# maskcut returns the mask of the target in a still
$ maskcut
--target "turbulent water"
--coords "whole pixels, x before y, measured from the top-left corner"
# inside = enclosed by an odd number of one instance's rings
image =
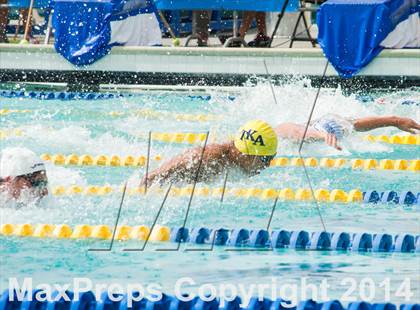
[[[258,87],[241,88],[234,91],[210,90],[205,94],[165,92],[142,92],[118,99],[93,101],[81,100],[68,101],[0,98],[0,109],[30,110],[26,113],[8,113],[0,117],[0,129],[9,134],[0,141],[1,149],[10,146],[24,146],[40,154],[75,154],[135,156],[146,155],[148,132],[210,132],[210,142],[226,142],[241,124],[258,117],[273,125],[283,122],[305,123],[317,89],[306,86],[307,81],[298,81],[292,84],[274,87],[275,101],[269,84],[261,83]],[[139,280],[143,283],[160,282],[167,291],[171,291],[173,282],[181,276],[192,276],[196,282],[195,287],[206,282],[265,283],[273,276],[281,277],[282,281],[296,281],[305,275],[317,283],[326,278],[332,281],[331,297],[340,298],[347,287],[339,282],[345,277],[353,277],[359,280],[369,275],[378,283],[391,276],[391,289],[395,289],[407,278],[411,279],[412,291],[419,296],[419,255],[356,253],[302,252],[283,250],[278,252],[244,253],[227,252],[218,248],[213,252],[156,252],[151,249],[142,254],[122,252],[120,248],[127,244],[116,244],[117,249],[108,254],[87,252],[87,248],[101,245],[92,241],[40,240],[0,237],[0,246],[4,276],[0,283],[2,288],[6,287],[8,277],[32,275],[36,281],[62,282],[76,275],[86,275],[99,282]],[[114,224],[121,196],[119,192],[102,197],[82,196],[50,197],[39,206],[14,207],[9,205],[0,209],[1,223]],[[420,234],[418,208],[391,205],[337,204],[321,204],[321,213],[328,231],[405,233]],[[420,121],[420,99],[419,88],[397,91],[373,91],[363,94],[346,94],[340,89],[322,89],[315,111],[314,118],[331,113],[350,118],[377,115],[400,115]],[[221,204],[219,197],[194,197],[187,223],[187,227],[266,228],[273,204],[273,200],[241,199],[227,196]],[[315,188],[377,190],[420,191],[417,173],[403,171],[353,171],[349,169],[331,169],[311,168],[309,172]],[[136,185],[145,172],[143,168],[104,167],[66,167],[47,164],[50,186],[122,185],[128,179],[130,185]],[[343,151],[338,151],[320,143],[303,146],[305,156],[326,157],[414,159],[419,157],[419,146],[365,142],[362,138],[365,134],[358,133],[342,142]],[[319,231],[323,229],[317,210],[312,202],[279,202],[271,224],[272,229]],[[289,188],[309,187],[301,168],[285,168],[273,167],[252,178],[233,176],[227,182],[227,187],[268,188]],[[163,198],[163,194],[151,194],[147,196],[127,196],[119,223],[131,225],[152,224]],[[183,224],[189,197],[169,197],[158,221],[162,225],[174,226]],[[152,141],[151,156],[159,155],[166,159],[187,149],[190,145]],[[286,141],[279,141],[278,156],[296,156],[298,145]],[[207,115],[200,121],[179,120],[178,114]],[[396,128],[385,128],[372,131],[374,135],[399,133]],[[224,180],[217,180],[213,183],[199,186],[220,187]],[[156,168],[160,162],[151,161],[151,169]],[[393,296],[392,300],[404,301],[403,297]],[[377,294],[376,300],[384,299],[384,295]],[[18,128],[23,135],[13,134]],[[138,246],[134,241],[129,246]]]

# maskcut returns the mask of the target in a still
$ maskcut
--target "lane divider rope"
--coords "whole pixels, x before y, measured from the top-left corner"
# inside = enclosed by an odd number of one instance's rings
[[[355,203],[359,202],[368,203],[390,203],[406,205],[412,205],[420,202],[420,193],[416,193],[411,191],[406,191],[398,193],[394,191],[388,191],[382,192],[374,190],[363,191],[356,189],[351,190],[347,192],[340,189],[329,190],[321,188],[315,190],[315,197],[319,202],[342,203]],[[196,196],[207,197],[220,197],[223,192],[225,196],[248,199],[253,198],[264,200],[268,199],[272,200],[276,198],[287,201],[312,201],[312,196],[310,190],[306,188],[299,188],[295,190],[288,188],[279,189],[271,188],[227,188],[223,191],[223,187],[209,188],[211,187],[197,187],[194,193]],[[93,185],[85,187],[74,185],[69,187],[57,186],[52,189],[52,194],[56,196],[81,195],[100,196],[109,195],[117,192],[121,192],[122,187],[114,187],[109,185],[101,186],[95,186]],[[190,196],[192,191],[191,185],[186,187],[172,187],[169,195],[173,197],[179,197]],[[127,195],[144,195],[144,187],[127,188]],[[159,188],[149,188],[148,193],[163,194],[165,189]]]
[[[194,133],[178,133],[152,132],[152,140],[167,143],[186,143],[190,144],[201,143],[205,141],[206,133],[200,133],[198,134]],[[0,131],[0,139],[4,139],[10,137],[25,136],[24,130],[18,129],[5,129]],[[200,116],[190,115],[186,115],[182,116],[182,120],[196,120],[200,119]],[[138,135],[139,137],[143,137],[143,135]],[[213,139],[216,140],[216,138]]]
[[[190,121],[207,122],[221,118],[214,115],[192,114],[181,114],[169,112],[155,111],[147,109],[144,109],[133,112],[122,112],[114,111],[107,113],[114,117],[131,115],[149,118],[169,117],[174,118],[179,121]],[[158,132],[152,132],[152,139],[154,140],[169,143],[183,143],[192,144],[201,143],[205,140],[206,133],[196,133]],[[420,135],[392,135],[394,136],[380,135],[376,136],[372,135],[366,135],[363,139],[370,142],[382,142],[391,144],[412,145],[420,145]],[[16,113],[30,113],[30,110],[20,110],[0,109],[0,115],[6,115]]]
[[[206,134],[204,133],[197,134],[189,133],[166,133],[152,132],[152,140],[169,143],[186,143],[191,144],[200,143],[204,142],[206,138]]]
[[[169,118],[174,119],[178,121],[199,122],[208,122],[222,119],[222,117],[217,115],[209,114],[196,114],[176,113],[168,111],[157,111],[150,109],[138,109],[140,110],[128,111],[111,111],[104,114],[102,116],[121,117],[125,117],[130,116],[139,117],[147,119],[160,119],[165,120]],[[6,116],[12,114],[17,114],[32,113],[32,110],[22,109],[21,110],[15,109],[0,109],[0,116]],[[185,133],[188,135],[198,135],[195,133]],[[101,115],[99,111],[94,115]],[[172,135],[174,133],[166,133]],[[181,141],[184,143],[189,141]]]
[[[197,114],[177,113],[170,111],[157,111],[150,109],[141,109],[137,110],[128,112],[124,111],[112,111],[107,114],[114,117],[130,116],[143,117],[147,119],[165,119],[169,118],[174,119],[178,121],[206,122],[223,119],[221,118],[223,117],[212,114]],[[191,135],[198,135],[195,133],[185,133]],[[165,133],[172,136],[175,133]]]
[[[222,228],[212,229],[204,227],[197,227],[190,229],[183,227],[177,227],[171,228],[167,226],[157,225],[152,229],[146,225],[138,225],[134,226],[120,225],[116,230],[114,238],[121,241],[134,240],[158,242],[177,242],[199,244],[214,244],[220,246],[261,248],[285,248],[307,250],[336,250],[362,252],[370,251],[375,252],[400,252],[405,253],[420,252],[420,236],[404,233],[394,235],[386,233],[374,233],[364,232],[358,233],[342,232],[308,232],[304,230],[289,231],[285,230],[245,229],[247,228],[229,229]],[[112,227],[105,225],[76,225],[72,227],[66,224],[15,224],[8,223],[0,225],[0,235],[9,236],[67,239],[111,239],[113,235]]]
[[[42,100],[61,100],[65,101],[70,100],[95,100],[114,99],[127,97],[131,97],[134,95],[127,93],[124,94],[120,93],[94,93],[72,92],[65,92],[43,91],[24,91],[4,90],[0,90],[0,97],[9,98],[26,98]]]
[[[3,116],[11,114],[21,114],[30,113],[33,111],[25,109],[24,110],[10,109],[0,109],[0,116]]]
[[[364,138],[365,141],[374,142],[382,142],[392,144],[414,145],[420,145],[420,135],[394,135],[390,136],[386,135],[366,135]]]
[[[0,140],[5,139],[11,137],[19,137],[24,136],[24,132],[22,130],[18,129],[13,129],[9,130],[0,130]]]
[[[417,310],[420,308],[420,304],[404,304],[398,305],[388,302],[376,303],[372,304],[364,301],[351,302],[345,308],[340,301],[336,300],[317,302],[311,299],[299,301],[294,307],[287,299],[279,298],[272,300],[266,297],[256,296],[250,298],[247,305],[244,305],[242,299],[238,296],[229,296],[229,298],[222,296],[213,296],[213,298],[198,296],[194,296],[186,294],[181,297],[162,293],[160,300],[143,298],[144,294],[140,292],[122,293],[113,293],[106,290],[97,292],[89,291],[78,292],[75,299],[76,293],[69,290],[63,293],[56,290],[52,291],[53,300],[49,301],[42,301],[37,298],[39,291],[35,289],[24,295],[23,301],[18,301],[17,295],[22,297],[23,293],[9,288],[3,291],[0,298],[0,310],[50,309],[73,310],[98,309],[118,309],[122,310],[133,309],[185,310],[206,310],[210,309],[215,310],[237,310],[241,309],[256,310],[266,309],[279,310],[283,309],[298,310],[312,310],[317,309],[330,310]]]
[[[130,97],[136,96],[134,94],[128,93],[97,93],[89,92],[91,93],[79,92],[69,92],[47,91],[30,91],[4,90],[0,90],[0,97],[9,98],[28,98],[44,100],[93,100],[112,99]],[[207,101],[211,100],[212,96],[210,95],[188,95],[187,98],[195,100],[200,100]],[[232,101],[236,99],[236,97],[228,94],[227,99]]]
[[[372,135],[367,135],[362,138],[366,141],[373,142],[383,142],[391,144],[412,145],[420,145],[420,135],[392,135],[394,136],[380,135],[376,136]],[[200,137],[204,134],[190,133],[178,133],[168,132],[156,135],[155,140],[159,140],[163,142],[170,143],[183,143],[194,144],[202,142],[202,138]],[[183,134],[184,138],[181,138]]]
[[[393,103],[397,103],[403,105],[414,105],[419,106],[420,102],[417,98],[415,99],[407,98],[409,99],[399,98],[387,98],[383,97],[377,98],[369,94],[355,94],[355,99],[362,102],[375,102],[381,104],[388,104],[392,99]]]
[[[48,154],[41,155],[41,160],[48,161],[56,165],[67,165],[90,166],[100,166],[123,167],[141,167],[146,165],[147,157],[142,155],[140,156],[136,156],[128,155],[123,157],[116,155],[106,156],[108,155],[99,155],[95,156],[87,154],[82,155],[70,154],[71,155],[55,154],[52,155]],[[152,160],[158,161],[162,160],[161,155],[155,155]]]
[[[278,157],[271,161],[270,166],[284,167],[287,166],[303,166],[303,162],[306,167],[338,168],[345,168],[371,170],[399,170],[420,171],[420,160],[418,159],[407,160],[403,159],[384,159],[380,160],[374,159],[366,159],[358,158],[354,159],[342,158],[323,158],[319,159],[311,157],[302,159],[297,157],[297,158]]]
[[[337,168],[346,168],[370,170],[381,170],[420,171],[420,159],[404,160],[406,159],[384,159],[380,160],[372,159],[363,159],[359,158],[355,159],[341,158],[321,158],[319,159],[312,157],[302,159],[298,157],[277,157],[271,161],[270,166],[275,167],[300,167],[305,163],[306,167]],[[69,155],[57,154],[44,154],[40,157],[45,161],[49,161],[56,165],[100,166],[133,167],[144,166],[146,158],[145,156],[141,156],[129,155],[125,156],[111,155],[93,155],[85,154],[81,155],[73,154]],[[161,155],[156,155],[153,159],[157,161],[163,160]]]

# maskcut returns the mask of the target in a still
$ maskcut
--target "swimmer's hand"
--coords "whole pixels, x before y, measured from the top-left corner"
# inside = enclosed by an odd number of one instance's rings
[[[399,117],[396,120],[396,124],[395,126],[401,130],[404,131],[408,132],[412,134],[416,134],[416,130],[420,130],[420,124],[419,124],[415,121],[409,118],[405,118]]]
[[[333,134],[329,133],[321,133],[323,134],[323,138],[326,144],[340,151],[342,150],[342,147],[338,145],[338,141],[337,137]]]

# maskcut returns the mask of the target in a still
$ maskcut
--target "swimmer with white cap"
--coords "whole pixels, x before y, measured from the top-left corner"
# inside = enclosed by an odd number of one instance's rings
[[[48,195],[48,180],[45,165],[35,153],[25,148],[13,147],[15,148],[5,148],[0,154],[0,193],[6,193],[11,198],[16,200],[20,199],[23,192],[28,192],[33,199],[39,200]]]
[[[249,175],[253,175],[270,166],[270,161],[276,156],[278,138],[300,141],[305,131],[305,125],[293,123],[287,123],[279,124],[275,129],[260,119],[249,122],[240,128],[232,142],[208,144],[205,149],[198,147],[189,150],[167,161],[147,176],[147,186],[154,183],[181,182],[191,183],[195,182],[206,181],[215,176],[223,174],[228,169],[238,169]],[[415,134],[420,128],[420,124],[411,119],[394,116],[369,117],[354,119],[346,119],[336,115],[328,114],[311,123],[305,136],[308,142],[324,141],[329,145],[341,151],[339,141],[354,131],[367,131],[379,128],[392,126],[404,131]],[[141,186],[146,185],[146,178],[142,178]],[[197,170],[200,166],[200,171],[197,178]]]

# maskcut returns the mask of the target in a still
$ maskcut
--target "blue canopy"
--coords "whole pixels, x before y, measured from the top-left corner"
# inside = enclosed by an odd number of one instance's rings
[[[379,45],[395,27],[401,22],[405,20],[412,14],[420,12],[420,2],[417,0],[328,0],[321,7],[317,17],[317,21],[319,30],[318,41],[326,56],[337,71],[340,76],[348,78],[353,76],[357,73],[384,49]]]
[[[111,21],[124,19],[130,16],[139,14],[156,12],[156,8],[151,0],[146,0],[55,0],[53,19],[52,23],[55,30],[55,47],[58,53],[74,64],[79,66],[91,64],[97,60],[108,54],[113,44],[110,44],[111,32]]]

